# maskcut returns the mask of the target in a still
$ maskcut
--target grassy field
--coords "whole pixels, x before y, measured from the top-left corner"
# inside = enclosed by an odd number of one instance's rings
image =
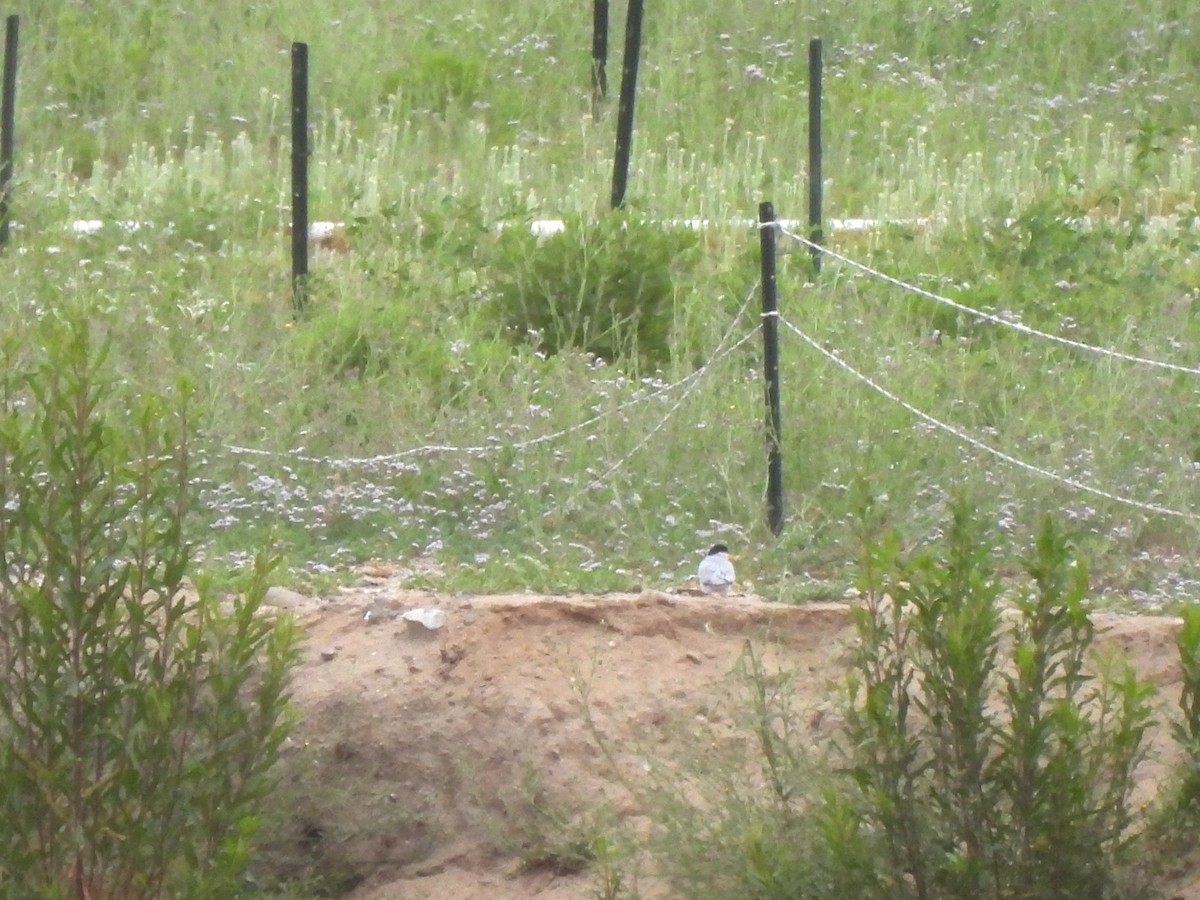
[[[794,600],[844,591],[857,550],[856,515],[868,493],[914,544],[941,533],[950,496],[971,496],[1015,543],[1025,540],[1040,511],[1060,511],[1092,558],[1098,595],[1166,607],[1195,595],[1200,434],[1195,408],[1200,376],[1090,353],[978,319],[829,259],[817,276],[800,248],[781,257],[781,307],[786,321],[904,402],[1059,481],[1007,462],[938,428],[855,379],[784,329],[783,390],[787,529],[777,540],[766,531],[755,231],[741,224],[768,198],[783,217],[801,218],[806,207],[806,43],[825,41],[826,213],[921,222],[830,235],[836,251],[942,297],[1070,340],[1189,367],[1200,365],[1200,137],[1195,122],[1200,6],[1180,0],[856,4],[739,0],[698,11],[693,3],[649,5],[627,213],[607,214],[616,104],[590,101],[590,11],[576,3],[540,3],[353,4],[341,11],[298,1],[92,4],[45,0],[22,13],[13,239],[3,253],[0,317],[11,354],[37,352],[23,336],[31,319],[80,302],[112,338],[111,365],[132,392],[191,381],[205,426],[205,475],[196,527],[209,559],[242,563],[268,536],[280,543],[292,581],[323,586],[356,559],[435,557],[450,589],[600,590],[676,583],[718,538],[741,552],[740,574],[765,595]],[[293,319],[289,280],[288,54],[293,39],[309,42],[313,105],[312,218],[344,222],[348,252],[319,252],[313,260],[309,311]],[[536,238],[526,226],[543,217],[568,221],[561,236]],[[702,232],[644,224],[684,216],[713,220]],[[620,51],[624,4],[614,4],[612,46]],[[93,234],[74,234],[70,222],[109,222]],[[609,60],[614,95],[621,60]]]

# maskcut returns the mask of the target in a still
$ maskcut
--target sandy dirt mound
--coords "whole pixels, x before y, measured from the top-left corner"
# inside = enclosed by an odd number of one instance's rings
[[[283,825],[272,850],[278,865],[343,876],[354,900],[510,900],[581,900],[595,895],[595,877],[552,865],[523,866],[538,856],[529,820],[609,804],[616,814],[634,823],[648,814],[612,777],[580,707],[586,692],[596,730],[620,747],[618,765],[634,778],[648,755],[732,735],[730,673],[751,639],[768,665],[797,671],[797,714],[817,745],[828,738],[838,719],[831,686],[845,671],[852,634],[848,605],[830,602],[789,608],[749,596],[711,598],[653,592],[598,597],[456,596],[402,590],[399,580],[382,571],[362,585],[323,601],[279,594],[273,602],[292,608],[306,630],[304,655],[294,683],[300,720],[286,751],[285,791],[295,791],[307,813]],[[1174,618],[1098,615],[1103,640],[1128,653],[1159,686],[1163,715],[1170,715],[1178,693]],[[1139,769],[1139,793],[1149,799],[1173,758],[1166,732],[1153,735],[1153,754]],[[446,623],[433,632],[398,616],[416,609],[441,609]],[[1182,879],[1167,896],[1200,898]]]

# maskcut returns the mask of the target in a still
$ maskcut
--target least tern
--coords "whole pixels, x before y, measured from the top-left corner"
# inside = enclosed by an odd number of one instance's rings
[[[727,546],[723,544],[716,544],[709,550],[707,555],[701,560],[697,572],[697,578],[701,587],[706,593],[726,594],[735,579],[735,574],[731,559],[736,558],[731,556]]]

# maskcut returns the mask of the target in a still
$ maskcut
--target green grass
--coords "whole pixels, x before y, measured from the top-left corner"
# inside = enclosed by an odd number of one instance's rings
[[[756,340],[714,360],[716,348],[753,330],[756,316],[733,318],[757,277],[757,236],[737,224],[707,228],[687,266],[665,244],[626,254],[573,255],[592,235],[609,197],[615,102],[593,113],[589,95],[590,16],[576,4],[448,4],[435,19],[415,3],[322,10],[291,0],[242,5],[185,3],[169,15],[147,0],[105,7],[54,0],[23,14],[13,241],[5,253],[0,322],[13,335],[67,297],[84,296],[115,316],[114,359],[134,392],[189,377],[204,405],[206,506],[196,525],[211,559],[242,562],[265,536],[280,540],[294,581],[320,585],[340,562],[435,556],[448,589],[610,590],[674,584],[718,537],[740,550],[739,574],[769,596],[792,599],[841,594],[852,559],[853,484],[868,483],[911,543],[933,538],[949,495],[966,490],[1018,542],[1044,508],[1066,511],[1111,602],[1170,606],[1195,592],[1196,523],[1155,514],[1043,480],[942,435],[832,366],[785,331],[783,377],[788,528],[777,540],[765,529],[760,363]],[[749,220],[764,198],[791,219],[806,209],[806,40],[825,40],[826,214],[929,220],[930,224],[832,235],[837,250],[943,295],[1078,340],[1189,364],[1200,358],[1200,237],[1196,230],[1200,138],[1193,123],[1200,8],[1184,2],[859,5],[738,0],[699,18],[683,7],[648,10],[629,200],[631,217]],[[1081,353],[978,322],[828,261],[817,279],[800,251],[783,257],[779,283],[784,317],[909,403],[1020,459],[1119,495],[1188,512],[1197,502],[1196,380]],[[310,311],[294,322],[289,302],[288,60],[293,39],[310,43],[313,115],[311,218],[345,221],[351,253],[313,258]],[[655,353],[619,339],[603,360],[520,333],[512,296],[611,302],[584,287],[671,280],[655,294]],[[542,216],[578,223],[561,243],[540,245],[523,227]],[[145,223],[78,237],[66,229],[73,218]],[[615,95],[620,55],[609,61]],[[533,264],[552,249],[559,264]]]

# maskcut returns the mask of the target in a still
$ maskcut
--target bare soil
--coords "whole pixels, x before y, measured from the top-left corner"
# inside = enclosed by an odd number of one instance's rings
[[[538,843],[569,839],[573,819],[604,803],[633,828],[644,827],[650,812],[614,778],[610,762],[635,779],[651,755],[694,752],[735,736],[730,673],[751,640],[769,666],[795,670],[796,714],[818,747],[838,725],[833,686],[845,672],[853,637],[847,602],[784,606],[746,595],[711,597],[659,592],[597,596],[460,596],[405,590],[403,573],[388,565],[367,568],[360,585],[323,600],[276,593],[272,602],[292,608],[307,633],[294,691],[300,719],[285,751],[283,791],[292,798],[288,821],[276,824],[266,858],[277,870],[341,880],[346,896],[355,900],[582,900],[596,895],[596,875],[587,871],[571,873]],[[1160,722],[1173,718],[1179,694],[1175,618],[1096,614],[1101,641],[1129,655],[1159,687]],[[1168,730],[1161,725],[1151,736],[1151,755],[1137,770],[1139,802],[1149,802],[1177,756]],[[1162,886],[1166,897],[1200,900],[1200,876],[1183,870]],[[398,615],[420,608],[443,610],[446,624],[432,632]],[[668,896],[650,881],[638,885],[643,897]],[[611,761],[599,750],[597,734],[619,750]]]

